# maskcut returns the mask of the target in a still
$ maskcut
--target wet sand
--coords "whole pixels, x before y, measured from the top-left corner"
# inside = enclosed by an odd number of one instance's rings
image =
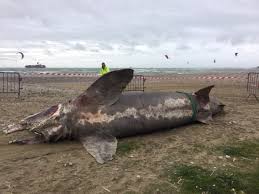
[[[213,122],[209,125],[199,124],[198,123],[162,132],[127,138],[119,140],[119,147],[125,145],[139,145],[129,151],[120,151],[113,160],[103,165],[97,164],[93,158],[87,153],[79,142],[66,141],[55,144],[26,145],[22,146],[16,145],[7,145],[8,141],[18,136],[24,136],[25,132],[9,135],[0,134],[0,193],[129,193],[140,193],[149,192],[157,193],[157,190],[152,189],[152,184],[166,184],[170,186],[172,194],[180,190],[181,185],[169,183],[168,178],[161,175],[168,166],[178,164],[188,164],[200,166],[208,169],[217,168],[234,168],[245,171],[252,170],[239,160],[220,159],[221,153],[208,151],[213,147],[245,141],[259,140],[259,104],[253,97],[247,100],[246,85],[245,77],[241,78],[225,79],[191,79],[190,76],[178,75],[179,80],[175,78],[167,79],[146,79],[146,91],[195,91],[208,85],[215,84],[212,94],[220,98],[226,105],[225,114],[215,117]],[[24,77],[21,98],[17,99],[14,95],[0,96],[0,131],[10,124],[16,122],[29,115],[40,111],[54,104],[68,100],[75,97],[88,87],[95,78],[73,77],[34,77]],[[194,151],[198,144],[199,150]]]

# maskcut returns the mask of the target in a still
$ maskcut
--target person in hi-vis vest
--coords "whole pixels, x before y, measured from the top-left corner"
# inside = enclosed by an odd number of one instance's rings
[[[109,72],[110,70],[109,69],[103,61],[102,63],[102,67],[99,73],[100,77],[101,76]]]

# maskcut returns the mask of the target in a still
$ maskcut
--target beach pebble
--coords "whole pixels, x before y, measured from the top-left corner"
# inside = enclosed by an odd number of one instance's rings
[[[73,163],[71,162],[66,163],[64,165],[65,167],[69,166],[73,166]]]
[[[128,157],[132,158],[135,156],[131,155]]]
[[[227,155],[224,156],[228,159],[232,157],[228,155]]]
[[[14,124],[10,124],[6,127],[11,128],[15,125]]]
[[[230,121],[229,124],[237,124],[237,122],[235,121]]]
[[[223,159],[223,156],[220,156],[217,158],[222,159]]]
[[[111,191],[107,188],[103,186],[101,187],[106,191],[110,193]]]
[[[141,178],[141,176],[139,175],[135,176],[138,178]]]
[[[194,164],[195,163],[191,161],[190,164]]]

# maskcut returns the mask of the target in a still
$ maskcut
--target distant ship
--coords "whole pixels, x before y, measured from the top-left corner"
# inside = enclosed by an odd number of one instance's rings
[[[36,65],[26,65],[25,68],[46,68],[46,66],[41,64],[40,64],[38,61]]]

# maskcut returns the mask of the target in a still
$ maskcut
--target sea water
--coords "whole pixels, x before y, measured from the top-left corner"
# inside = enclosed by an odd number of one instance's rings
[[[135,74],[150,75],[155,75],[176,74],[193,74],[214,73],[235,73],[248,72],[252,70],[250,69],[245,69],[225,68],[216,68],[212,69],[206,68],[133,68],[135,73]],[[100,69],[101,68],[0,68],[0,71],[15,71],[20,73],[31,72],[41,72],[60,73],[99,73]],[[118,68],[110,68],[110,71],[120,69]]]

